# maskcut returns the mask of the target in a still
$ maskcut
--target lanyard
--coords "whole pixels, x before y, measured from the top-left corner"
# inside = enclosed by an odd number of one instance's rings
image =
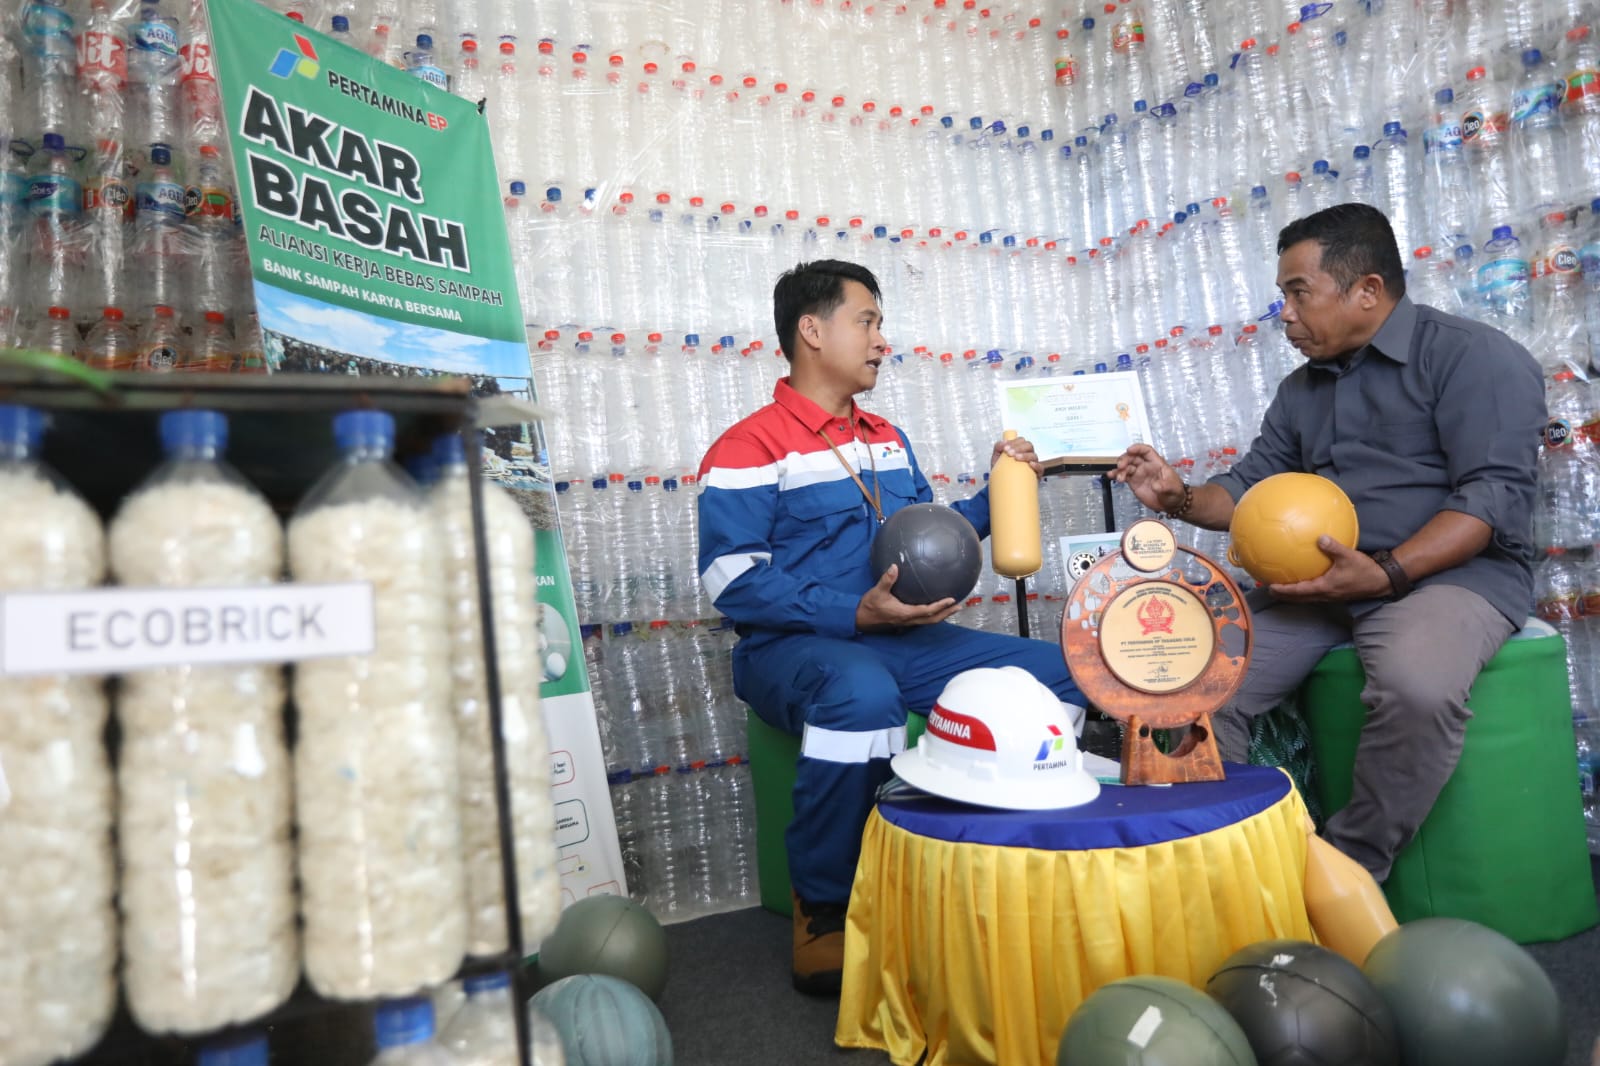
[[[869,493],[857,471],[844,457],[836,445],[826,434],[824,430],[820,429],[816,432],[832,450],[836,457],[855,483],[862,495],[874,510],[877,520],[880,525],[886,521],[881,505],[881,488],[876,471],[875,460],[870,443],[863,441],[866,445],[874,478],[873,492]]]

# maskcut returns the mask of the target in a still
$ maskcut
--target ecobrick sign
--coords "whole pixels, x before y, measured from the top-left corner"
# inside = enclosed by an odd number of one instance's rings
[[[80,592],[0,594],[0,675],[120,673],[163,666],[297,661],[324,657],[370,654],[374,644],[373,598],[371,584],[285,585],[195,589],[103,589]]]

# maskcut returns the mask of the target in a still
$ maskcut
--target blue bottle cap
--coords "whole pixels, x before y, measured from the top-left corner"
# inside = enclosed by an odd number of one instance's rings
[[[1181,224],[1185,222],[1188,216],[1185,212],[1179,211],[1174,214],[1173,218],[1174,224]]]
[[[1087,17],[1083,19],[1081,24],[1083,29],[1088,30],[1092,30],[1095,25],[1095,19]]]
[[[1103,118],[1102,127],[1106,126],[1115,125],[1117,122],[1117,117],[1115,113],[1108,113]]]
[[[679,487],[677,479],[672,477],[667,477],[662,480],[662,489],[665,491],[676,491]]]
[[[1160,104],[1156,109],[1154,113],[1160,117],[1165,118],[1176,117],[1176,108],[1174,104],[1168,102]]]
[[[1133,109],[1136,114],[1139,113],[1145,112],[1148,108],[1147,102],[1142,99],[1134,100]]]
[[[1039,137],[1041,141],[1048,142],[1053,141],[1054,137],[1054,133],[1052,129],[1045,129],[1040,132]]]
[[[993,240],[993,236],[992,232],[987,231],[979,234],[979,243],[984,245],[991,244]]]
[[[1098,362],[1094,364],[1094,373],[1105,373],[1109,372],[1109,366],[1104,362]]]
[[[1132,357],[1128,354],[1120,354],[1117,358],[1117,366],[1119,370],[1132,369]]]
[[[1077,135],[1074,140],[1074,146],[1081,148],[1087,146],[1087,135]]]
[[[1186,214],[1192,217],[1199,213],[1200,208],[1198,203],[1191,203],[1185,206],[1185,210]]]
[[[333,418],[333,430],[336,446],[342,451],[350,451],[358,449],[375,449],[387,452],[392,451],[395,434],[395,422],[393,416],[386,412],[370,410],[357,410],[340,413]]]
[[[1328,160],[1319,159],[1314,161],[1312,169],[1314,174],[1321,174],[1327,172],[1329,168]]]
[[[1469,244],[1461,244],[1455,250],[1455,255],[1458,260],[1467,260],[1471,258],[1474,253],[1473,247]]]
[[[1002,353],[997,349],[989,349],[986,353],[985,361],[990,363],[1002,361],[1003,359]]]
[[[992,132],[1003,133],[1006,131],[1006,127],[1003,121],[996,120],[990,127]]]
[[[32,451],[37,448],[45,430],[46,422],[44,414],[37,409],[25,406],[0,404],[0,447],[19,447],[25,451]]]
[[[1353,154],[1355,159],[1362,160],[1369,158],[1370,154],[1370,148],[1365,145],[1359,145],[1354,148]]]
[[[953,117],[949,115],[941,116],[940,122],[942,127],[948,129],[953,127]]]
[[[1030,136],[1030,127],[1021,124],[1016,130],[1017,136],[1025,138]]]
[[[419,34],[416,39],[416,44],[419,49],[426,50],[430,50],[433,46],[433,41],[430,34]]]
[[[45,133],[42,138],[43,148],[46,150],[63,150],[65,146],[63,135],[56,133]]]
[[[1435,94],[1435,102],[1439,104],[1448,104],[1454,101],[1453,89],[1446,87],[1438,90]]]
[[[1203,91],[1204,87],[1202,83],[1198,82],[1191,82],[1186,85],[1183,94],[1186,97],[1193,97],[1198,96]]]
[[[440,436],[435,440],[431,454],[435,461],[441,466],[465,465],[466,459],[466,453],[461,437],[454,433],[448,433]]]
[[[228,423],[225,415],[220,412],[209,410],[182,410],[163,413],[159,421],[159,433],[163,450],[169,454],[182,450],[207,448],[220,451],[226,448],[228,436]]]
[[[690,333],[685,335],[684,342],[686,346],[694,347],[700,345],[700,336],[696,333]]]
[[[509,187],[511,196],[520,197],[526,194],[526,186],[524,182],[520,181],[511,181]]]
[[[570,483],[565,480],[555,481],[554,487],[558,496],[567,492],[570,490]]]
[[[269,1059],[267,1039],[262,1034],[250,1034],[208,1044],[201,1048],[196,1061],[198,1066],[268,1066]]]
[[[1210,72],[1205,74],[1203,80],[1206,87],[1211,88],[1219,85],[1219,75],[1215,72]]]
[[[553,203],[562,201],[562,191],[559,187],[553,186],[546,189],[546,199]],[[651,212],[657,214],[660,212]]]
[[[1333,36],[1333,40],[1336,47],[1344,47],[1348,41],[1348,35],[1347,31],[1340,29],[1335,32]]]
[[[887,228],[883,225],[876,225],[873,230],[873,234],[875,238],[882,239],[888,237]]]
[[[1251,192],[1251,198],[1256,199],[1265,198],[1269,193],[1264,185],[1257,185],[1252,187]]]
[[[1404,135],[1405,132],[1400,122],[1396,121],[1385,122],[1383,129],[1384,135],[1386,137],[1398,135]]]
[[[612,624],[612,631],[614,637],[621,637],[629,635],[632,630],[632,623],[626,622]]]
[[[1600,198],[1596,198],[1591,203],[1591,212],[1595,214],[1600,214]]]
[[[1531,48],[1526,50],[1522,54],[1522,62],[1525,67],[1535,66],[1541,63],[1543,59],[1541,50],[1537,48]]]
[[[167,144],[152,144],[150,152],[152,163],[159,165],[168,165],[171,161],[171,150]],[[49,147],[48,140],[50,135],[46,135],[46,147]]]
[[[468,996],[485,992],[510,988],[510,978],[508,974],[502,973],[490,973],[465,978],[463,984],[464,990]]]
[[[1514,239],[1513,227],[1507,225],[1493,227],[1492,234],[1492,240],[1499,240]]]
[[[331,21],[333,32],[347,32],[349,28],[349,22],[347,16],[341,15],[334,15]]]
[[[597,490],[602,490],[607,488],[609,483],[607,478],[602,475],[592,479],[591,486]]]
[[[1315,3],[1305,4],[1300,7],[1300,20],[1303,22],[1311,19],[1320,14]]]
[[[1016,239],[1014,235],[1006,235],[1002,241],[1003,247],[1010,248],[1014,248],[1016,245]]]
[[[969,119],[969,128],[974,131],[982,130],[983,124],[982,117],[974,116]]]
[[[722,348],[730,348],[734,346],[735,342],[735,338],[731,335],[725,335],[718,339]]]
[[[380,1003],[374,1018],[374,1033],[377,1046],[380,1050],[419,1043],[430,1039],[434,1033],[434,1014],[432,1002],[426,998],[415,997]]]

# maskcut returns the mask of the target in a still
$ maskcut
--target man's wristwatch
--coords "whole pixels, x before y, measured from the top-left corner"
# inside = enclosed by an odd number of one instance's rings
[[[1392,555],[1390,551],[1381,549],[1370,553],[1370,557],[1382,567],[1389,579],[1391,588],[1391,599],[1396,600],[1403,598],[1413,590],[1413,584],[1402,566]]]

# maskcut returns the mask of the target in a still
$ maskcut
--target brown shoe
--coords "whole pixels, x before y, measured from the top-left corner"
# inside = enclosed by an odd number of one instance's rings
[[[797,990],[807,995],[836,997],[840,994],[844,956],[844,930],[847,905],[839,903],[807,903],[793,894],[794,915],[793,934],[793,984]]]

